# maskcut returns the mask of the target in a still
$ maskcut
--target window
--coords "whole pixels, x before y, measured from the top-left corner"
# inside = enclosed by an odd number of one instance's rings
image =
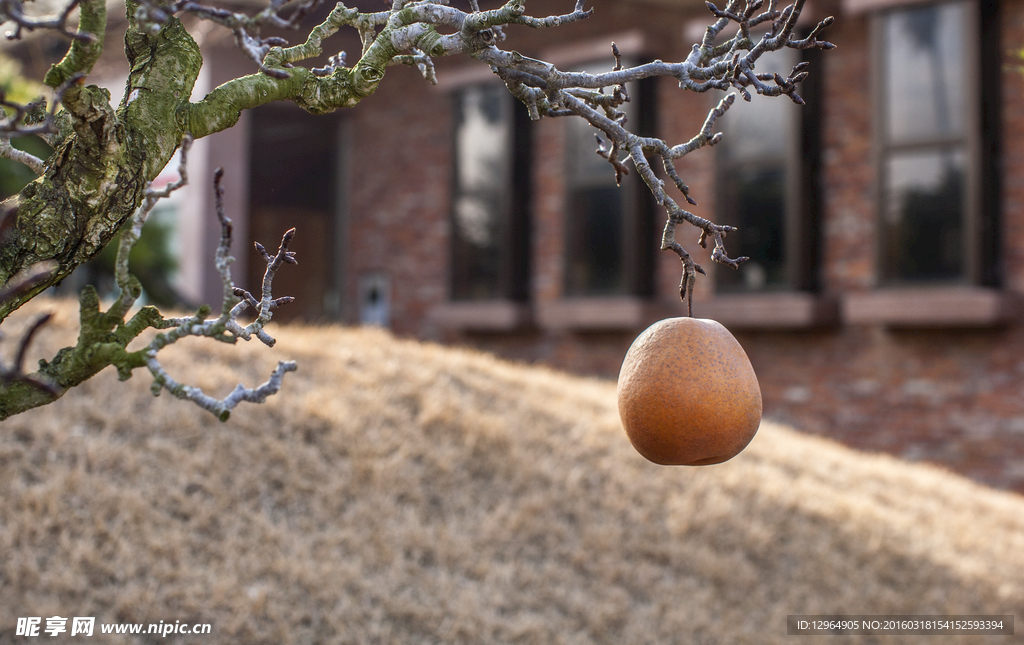
[[[948,2],[892,11],[881,16],[879,28],[881,43],[879,134],[880,238],[880,269],[884,283],[911,283],[972,281],[978,278],[978,205],[976,167],[978,132],[974,102],[978,99],[974,69],[976,65],[975,5],[971,2]]]
[[[634,170],[624,178],[621,187],[616,185],[614,171],[611,165],[595,153],[597,146],[595,135],[598,131],[581,118],[567,118],[566,123],[566,259],[565,292],[570,296],[649,295],[653,288],[653,257],[656,241],[651,194]],[[648,134],[652,129],[654,83],[643,81],[627,87],[632,101],[620,108],[627,113],[627,122],[639,135]],[[582,69],[592,73],[608,70],[596,67]]]
[[[507,299],[520,300],[528,298],[529,219],[529,121],[525,111],[501,83],[466,87],[456,95],[456,115],[454,153],[454,181],[452,211],[452,295],[455,300]]]
[[[817,115],[818,103],[813,75],[798,89],[807,104],[799,107],[786,97],[765,97],[753,94],[750,104],[740,99],[716,124],[725,135],[716,148],[717,223],[734,226],[739,230],[726,238],[726,248],[731,257],[746,256],[750,258],[738,271],[716,266],[716,289],[725,293],[812,289],[815,285],[816,217]],[[800,60],[801,52],[790,48],[768,54],[758,62],[757,72],[776,72],[786,78]]]

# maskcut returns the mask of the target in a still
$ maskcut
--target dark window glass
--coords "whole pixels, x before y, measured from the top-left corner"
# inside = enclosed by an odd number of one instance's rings
[[[612,180],[611,184],[577,188],[569,192],[568,216],[570,224],[567,238],[569,259],[567,280],[569,293],[594,295],[623,293],[625,289],[625,278],[623,268],[623,222],[622,191]]]
[[[525,269],[527,246],[526,212],[528,197],[527,165],[528,134],[513,98],[502,84],[489,84],[465,88],[457,95],[454,152],[454,182],[452,210],[452,294],[455,299],[523,298],[527,292]]]
[[[333,134],[336,123],[331,119],[326,120],[295,109],[271,106],[266,109],[253,110],[251,144],[254,157],[251,163],[251,193],[253,205],[258,208],[269,207],[302,208],[325,214],[330,210],[334,192],[336,144]]]
[[[734,168],[720,179],[722,186],[723,208],[732,215],[728,220],[740,230],[726,238],[726,248],[732,256],[746,256],[750,258],[737,272],[726,268],[719,269],[718,284],[726,289],[761,290],[767,288],[787,285],[785,257],[785,210],[786,206],[785,185],[786,173],[783,165],[769,165],[763,168]]]
[[[883,277],[890,282],[954,281],[968,277],[968,248],[970,241],[967,225],[970,197],[968,187],[968,96],[968,27],[970,23],[967,3],[957,2],[911,8],[886,14],[883,19],[882,97],[881,224],[881,246]]]
[[[909,280],[954,279],[962,275],[964,264],[964,217],[966,162],[962,149],[900,152],[890,155],[885,170],[889,184],[884,207],[886,253],[894,276]]]
[[[746,256],[751,258],[737,270],[716,266],[716,286],[723,292],[758,291],[800,287],[797,272],[798,255],[808,250],[797,248],[802,242],[796,238],[807,215],[799,193],[804,188],[799,176],[803,171],[800,150],[800,131],[801,109],[786,97],[764,97],[754,94],[750,103],[740,100],[716,123],[725,135],[717,148],[718,222],[739,228],[724,241],[730,257]],[[758,62],[758,71],[776,72],[786,77],[799,60],[797,52],[787,49],[768,55]]]

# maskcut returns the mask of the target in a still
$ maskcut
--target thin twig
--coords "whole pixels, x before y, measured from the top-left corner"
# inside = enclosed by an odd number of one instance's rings
[[[59,396],[59,388],[47,380],[36,375],[26,374],[23,369],[28,348],[37,332],[52,319],[52,313],[44,313],[37,317],[28,327],[19,340],[15,359],[11,366],[6,366],[0,363],[0,383],[8,384],[15,383],[21,383],[43,391],[54,396]]]
[[[0,0],[0,22],[7,21],[14,22],[16,26],[15,31],[6,33],[7,40],[16,40],[21,39],[23,30],[31,32],[37,29],[51,30],[69,38],[86,42],[93,42],[96,38],[91,34],[70,29],[66,24],[70,15],[79,4],[79,0],[71,0],[64,6],[58,15],[39,18],[24,16],[22,0]]]

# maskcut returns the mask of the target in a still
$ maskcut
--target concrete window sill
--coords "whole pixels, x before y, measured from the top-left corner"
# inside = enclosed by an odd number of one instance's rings
[[[1017,298],[1011,294],[996,289],[977,287],[946,287],[942,288],[896,288],[844,295],[842,306],[842,319],[848,325],[880,325],[892,327],[919,328],[972,328],[994,327],[1007,324],[1020,312]]]
[[[709,301],[694,303],[694,316],[716,320],[729,329],[762,330],[798,330],[831,326],[837,323],[839,318],[839,307],[836,300],[815,294],[803,292],[781,292],[777,293],[720,295]]]
[[[488,300],[484,301],[449,302],[434,308],[431,313],[432,320],[440,327],[454,331],[509,332],[530,326],[532,322],[532,314],[529,304],[507,300]]]
[[[669,308],[662,304],[644,297],[589,297],[569,298],[537,306],[538,322],[542,328],[553,330],[580,331],[638,331],[658,320],[672,314]]]

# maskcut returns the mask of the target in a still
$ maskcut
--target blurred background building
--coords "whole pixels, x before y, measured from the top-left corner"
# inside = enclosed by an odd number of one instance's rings
[[[703,218],[740,227],[725,243],[731,255],[752,257],[738,272],[711,264],[693,229],[679,228],[678,238],[711,275],[698,279],[694,315],[719,320],[738,336],[760,376],[766,415],[854,446],[939,463],[992,485],[1024,491],[1024,331],[1019,310],[1024,281],[1024,83],[1017,52],[1024,44],[1024,0],[822,0],[809,2],[801,27],[806,31],[828,14],[837,20],[822,36],[839,47],[830,52],[786,50],[765,59],[757,70],[787,72],[802,59],[811,62],[802,108],[785,98],[739,101],[717,124],[726,136],[719,146],[698,151],[677,163]],[[425,83],[414,68],[391,68],[379,91],[354,109],[315,118],[289,105],[271,105],[243,114],[237,127],[197,142],[190,166],[193,182],[174,205],[175,284],[182,298],[195,303],[218,301],[221,288],[212,260],[217,238],[210,181],[214,167],[225,166],[228,211],[236,223],[236,281],[252,289],[263,270],[248,241],[274,246],[285,229],[295,225],[299,267],[278,273],[275,293],[299,298],[280,317],[386,326],[401,335],[478,347],[517,359],[613,378],[632,339],[652,321],[685,313],[678,294],[680,267],[675,254],[657,252],[664,218],[633,172],[617,189],[611,167],[595,155],[594,131],[576,119],[547,119],[534,123],[485,66],[464,58],[437,60],[437,86]],[[592,19],[546,31],[510,28],[504,46],[554,63],[561,69],[610,70],[612,40],[628,62],[684,59],[712,18],[700,0],[596,0]],[[681,91],[672,79],[656,79],[630,87],[629,122],[638,131],[678,143],[694,136],[722,94]],[[206,61],[194,96],[253,69],[226,34],[199,28]],[[127,72],[113,56],[93,76],[119,94]],[[30,67],[46,57],[44,38],[12,49]],[[338,34],[327,46],[357,53],[355,34]],[[569,0],[530,7],[532,13],[570,11]]]

